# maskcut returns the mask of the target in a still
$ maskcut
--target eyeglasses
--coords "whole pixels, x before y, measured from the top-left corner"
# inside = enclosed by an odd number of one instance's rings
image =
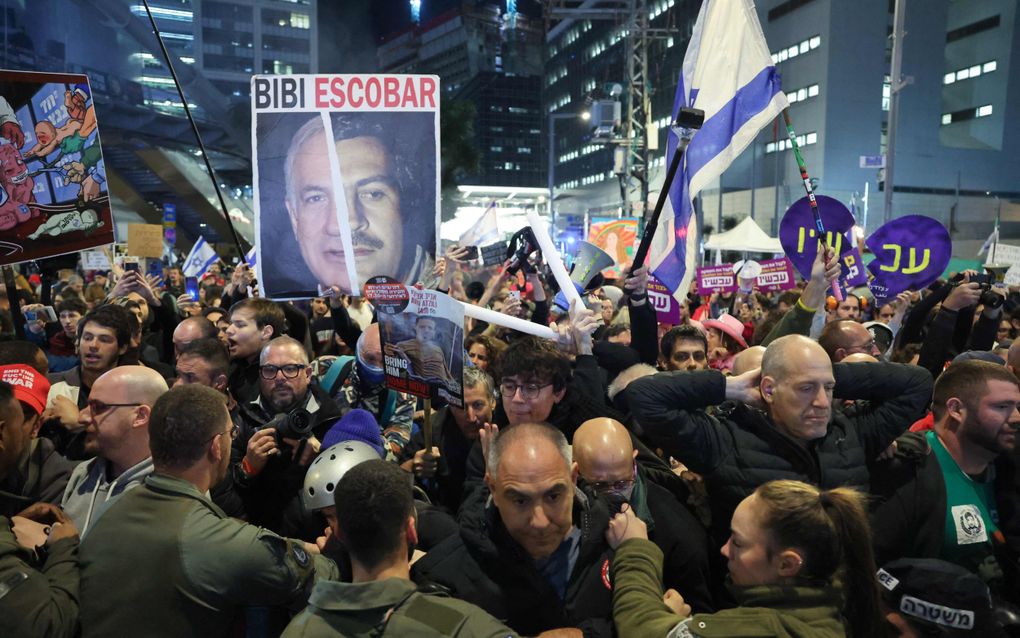
[[[301,371],[305,370],[307,366],[300,364],[288,364],[283,366],[265,365],[260,368],[261,377],[266,380],[270,380],[275,379],[278,373],[282,371],[285,378],[292,379],[297,377]]]
[[[593,490],[598,494],[611,493],[621,493],[626,491],[632,487],[636,481],[636,465],[634,465],[632,471],[632,477],[628,479],[624,479],[612,481],[597,481],[590,484]]]
[[[232,423],[231,427],[229,431],[229,435],[231,440],[236,440],[239,433],[239,428],[237,424]],[[211,437],[205,441],[206,443],[210,442],[217,437],[228,432],[220,432]]]
[[[874,339],[873,339],[863,344],[851,346],[848,347],[847,350],[864,350],[869,352],[873,349],[877,347],[876,343]]]
[[[91,413],[94,417],[105,413],[113,408],[124,407],[136,407],[145,404],[139,403],[107,403],[94,399],[89,399],[87,402],[87,406]]]
[[[520,384],[510,381],[503,381],[500,386],[500,390],[501,396],[508,398],[512,398],[517,392],[519,388],[523,398],[529,400],[535,399],[543,388],[553,385],[552,383],[538,384],[534,383],[524,384]]]

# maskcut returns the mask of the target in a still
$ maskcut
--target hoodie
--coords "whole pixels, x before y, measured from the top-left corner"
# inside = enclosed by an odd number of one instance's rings
[[[117,478],[110,480],[111,464],[104,458],[98,457],[80,464],[74,469],[63,495],[61,506],[72,520],[79,531],[82,539],[100,516],[121,494],[141,484],[146,476],[153,472],[152,458],[148,457],[126,471]]]

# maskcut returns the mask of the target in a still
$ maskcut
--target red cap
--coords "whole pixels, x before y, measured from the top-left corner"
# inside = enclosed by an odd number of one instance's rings
[[[21,364],[0,366],[0,380],[12,386],[15,398],[33,408],[37,414],[41,414],[45,408],[50,387],[50,384],[46,377],[31,367]]]

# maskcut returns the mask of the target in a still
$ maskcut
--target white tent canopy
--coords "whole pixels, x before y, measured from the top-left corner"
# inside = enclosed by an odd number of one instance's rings
[[[746,217],[735,227],[728,231],[712,235],[705,243],[706,250],[766,253],[775,254],[784,252],[783,248],[779,239],[768,236],[750,217]]]

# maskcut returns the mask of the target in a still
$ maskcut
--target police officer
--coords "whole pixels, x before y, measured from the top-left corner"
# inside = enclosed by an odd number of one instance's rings
[[[439,595],[420,592],[410,578],[408,557],[417,542],[411,476],[395,465],[381,460],[368,460],[348,469],[334,491],[336,515],[331,521],[332,531],[350,552],[353,576],[353,583],[318,582],[312,592],[308,607],[291,621],[282,638],[340,636],[405,636],[409,635],[474,637],[517,636],[513,631],[479,608],[463,601]]]
[[[209,488],[224,478],[230,458],[230,443],[234,431],[223,393],[198,384],[175,387],[155,402],[150,419],[150,445],[154,469],[143,485],[123,495],[94,526],[82,548],[82,636],[225,636],[243,606],[302,606],[316,579],[337,577],[336,564],[316,554],[316,548],[228,517],[208,497]]]
[[[69,518],[55,506],[47,503],[38,503],[16,516],[13,528],[11,519],[0,515],[0,636],[37,637],[70,637],[76,634],[78,626],[78,600],[79,580],[77,552],[79,542],[77,530]],[[0,482],[15,468],[21,447],[16,442],[29,436],[22,409],[11,385],[0,381]]]

